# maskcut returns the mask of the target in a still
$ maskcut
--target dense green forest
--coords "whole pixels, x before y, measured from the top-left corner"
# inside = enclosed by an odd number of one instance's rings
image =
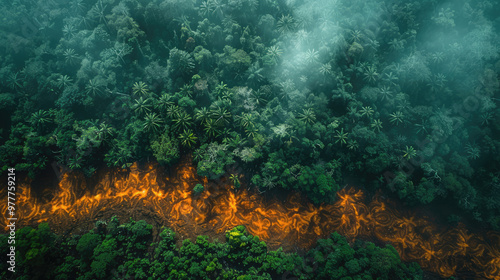
[[[126,167],[135,161],[156,160],[166,166],[173,165],[182,154],[193,154],[200,174],[214,180],[230,171],[230,165],[250,174],[248,181],[262,192],[270,189],[302,191],[315,203],[334,201],[336,191],[346,178],[356,177],[372,189],[382,188],[411,204],[427,204],[442,197],[478,221],[500,229],[500,129],[498,32],[500,4],[495,1],[265,1],[219,0],[197,1],[75,0],[67,1],[2,1],[0,60],[1,137],[0,158],[3,173],[10,166],[34,176],[57,165],[90,175],[103,164]]]
[[[146,279],[150,280],[165,279],[256,279],[329,279],[358,280],[385,279],[404,279],[411,280],[422,279],[422,272],[416,263],[406,265],[402,263],[396,250],[390,244],[381,249],[370,242],[357,241],[351,247],[344,238],[335,232],[327,239],[319,240],[316,246],[303,256],[293,253],[285,253],[280,249],[273,251],[267,251],[267,245],[256,236],[249,235],[242,225],[226,232],[226,242],[210,241],[207,236],[198,236],[194,242],[188,239],[183,240],[180,247],[176,246],[177,237],[174,231],[162,227],[158,242],[153,242],[153,227],[142,220],[137,222],[132,220],[121,225],[115,216],[109,222],[98,221],[94,229],[82,235],[58,236],[51,232],[47,223],[41,223],[36,229],[25,227],[17,231],[18,244],[16,257],[18,277],[12,279],[12,273],[6,270],[8,265],[4,260],[0,264],[0,275],[2,279],[36,280],[41,279],[63,280],[70,279],[86,280],[103,279]],[[7,236],[0,236],[0,246],[1,257],[9,254]]]
[[[242,183],[263,192],[299,191],[315,203],[333,202],[340,187],[354,178],[372,193],[379,189],[411,206],[445,202],[453,213],[449,220],[473,219],[483,227],[500,230],[500,112],[499,51],[500,3],[496,1],[463,0],[449,1],[425,0],[330,1],[308,0],[51,0],[15,0],[1,2],[0,33],[0,166],[3,175],[11,166],[35,179],[54,170],[78,170],[90,177],[101,166],[128,168],[134,162],[156,161],[165,167],[174,166],[182,155],[192,155],[199,175],[215,180],[227,175],[237,190]],[[308,253],[318,265],[314,270],[310,263],[300,266],[305,258],[276,251],[266,252],[266,245],[237,228],[228,234],[227,243],[210,242],[204,237],[184,242],[180,249],[173,247],[174,232],[164,230],[154,252],[146,249],[151,241],[151,228],[140,221],[123,225],[101,226],[80,237],[55,237],[43,223],[38,229],[22,228],[19,234],[27,237],[24,260],[34,269],[51,265],[50,278],[81,275],[82,279],[113,277],[157,278],[167,270],[173,278],[247,275],[243,279],[268,279],[292,268],[293,274],[304,279],[331,279],[335,273],[354,279],[369,279],[384,275],[407,275],[408,271],[390,247],[380,249],[369,243],[356,243],[352,249],[336,233]],[[385,263],[383,272],[368,268],[375,262]],[[54,256],[57,262],[47,263],[48,256]],[[235,250],[236,244],[249,250]],[[246,174],[240,183],[238,174]]]

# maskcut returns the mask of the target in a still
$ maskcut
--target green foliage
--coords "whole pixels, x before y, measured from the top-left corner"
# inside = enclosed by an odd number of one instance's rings
[[[229,245],[232,249],[236,249],[247,245],[246,241],[242,240],[243,237],[246,237],[247,233],[245,227],[243,226],[238,226],[225,233],[226,234],[226,238],[229,244]]]
[[[171,77],[174,81],[177,77],[186,79],[192,75],[192,72],[195,66],[194,61],[190,54],[182,50],[176,49],[178,48],[174,48],[170,50],[168,61],[168,71]]]
[[[204,46],[197,45],[194,50],[193,55],[195,62],[199,65],[201,69],[205,70],[205,71],[210,69],[214,62],[213,60],[213,56],[211,52],[203,47]]]
[[[187,129],[189,130],[184,130],[179,136],[179,138],[181,145],[188,148],[192,148],[195,145],[197,138],[192,131],[193,130]]]
[[[440,196],[454,202],[451,211],[458,215],[470,215],[484,225],[498,226],[500,215],[498,192],[492,179],[500,168],[499,75],[499,41],[496,27],[498,4],[494,1],[452,1],[443,6],[439,1],[325,1],[320,4],[304,1],[227,1],[141,1],[77,1],[68,4],[58,1],[28,5],[12,2],[2,6],[5,12],[0,23],[1,30],[10,30],[0,39],[0,46],[6,55],[0,56],[0,160],[2,173],[12,166],[34,178],[55,162],[90,176],[103,162],[110,166],[129,168],[134,161],[146,161],[154,157],[162,164],[171,165],[180,157],[194,153],[200,175],[218,179],[233,162],[249,173],[252,182],[263,191],[273,188],[277,191],[298,190],[316,202],[331,200],[331,195],[345,178],[358,177],[372,186],[395,192],[406,203],[428,204]],[[36,19],[36,26],[27,27],[19,22],[19,18]],[[384,15],[383,21],[376,17],[382,6]],[[425,166],[425,162],[434,162],[432,172]],[[336,168],[317,167],[335,162]],[[240,184],[233,176],[235,188]]]
[[[151,148],[155,157],[160,164],[165,165],[170,165],[176,162],[179,158],[179,146],[178,142],[175,138],[171,138],[167,133],[163,133],[159,138],[151,142]]]
[[[83,260],[90,260],[90,259],[93,254],[94,250],[96,247],[101,241],[101,236],[92,232],[90,232],[83,235],[78,242],[76,249],[81,256]]]
[[[422,272],[418,266],[414,263],[407,265],[402,263],[397,252],[392,246],[388,245],[384,248],[377,247],[371,242],[356,241],[353,247],[348,244],[345,238],[336,233],[331,234],[330,239],[319,240],[317,246],[307,253],[308,256],[314,260],[318,277],[314,279],[329,279],[333,278],[342,279],[373,279],[422,279]]]
[[[13,110],[16,103],[15,102],[15,95],[10,93],[1,93],[0,96],[0,109],[3,110]]]
[[[40,224],[37,230],[27,227],[18,230],[16,236],[24,239],[18,239],[16,258],[23,266],[16,264],[18,279],[117,279],[192,279],[216,279],[221,276],[231,279],[280,279],[285,276],[301,279],[332,279],[347,277],[354,279],[421,279],[421,269],[413,264],[407,265],[401,262],[395,249],[388,245],[384,248],[377,247],[373,243],[357,241],[352,248],[343,237],[336,233],[332,234],[330,238],[321,240],[304,257],[294,253],[285,253],[281,248],[274,251],[268,250],[266,243],[255,236],[249,235],[244,226],[238,226],[226,232],[226,242],[210,241],[208,236],[197,236],[194,242],[188,239],[183,240],[180,247],[176,246],[177,236],[171,229],[161,227],[158,243],[151,243],[153,236],[152,226],[143,221],[131,220],[119,226],[117,218],[113,217],[110,221],[101,224],[107,227],[100,234],[97,227],[81,236],[58,237],[51,232],[47,224]],[[10,248],[6,245],[7,235],[0,235],[0,252],[6,254]],[[0,264],[0,268],[6,268],[6,264]]]
[[[98,279],[106,279],[108,274],[118,263],[117,258],[119,254],[116,239],[112,238],[106,238],[103,242],[96,247],[92,258],[93,260],[90,265],[91,271],[91,275]]]
[[[304,189],[310,192],[309,197],[316,203],[333,201],[336,193],[340,188],[339,184],[335,180],[332,176],[327,173],[327,169],[332,170],[339,167],[331,164],[324,165],[318,165],[313,168],[307,166],[301,167],[300,174],[297,178],[296,184],[295,188]]]
[[[1,243],[0,248],[1,253],[5,256],[11,252],[10,247],[15,245],[15,275],[19,275],[19,279],[39,279],[51,279],[52,271],[56,267],[56,263],[46,260],[58,258],[57,249],[57,236],[51,232],[49,225],[46,223],[40,223],[36,229],[30,227],[26,227],[16,230],[15,243],[8,244],[8,234],[1,235],[0,239]],[[0,268],[7,273],[12,273],[6,269],[10,266],[3,261]]]
[[[227,144],[219,144],[215,142],[211,142],[213,143],[203,145],[195,151],[195,159],[198,163],[197,173],[201,176],[205,176],[211,179],[215,179],[221,177],[225,172],[224,168],[228,165],[235,163],[232,154],[227,152],[228,146]]]
[[[238,175],[235,174],[231,174],[229,177],[229,178],[233,184],[233,187],[237,189],[241,186],[240,179],[239,181]]]
[[[143,220],[138,221],[134,221],[130,218],[129,222],[118,227],[119,236],[118,234],[116,238],[119,241],[126,241],[125,252],[127,254],[127,258],[131,258],[131,255],[135,255],[141,251],[145,251],[148,247],[152,232],[152,225],[148,224]]]
[[[118,267],[118,271],[120,271],[124,274],[126,279],[150,279],[149,272],[151,265],[150,261],[148,259],[140,258],[135,258],[137,259],[127,261],[122,265]]]
[[[143,124],[144,129],[148,132],[154,133],[155,134],[161,131],[162,124],[163,122],[160,116],[155,113],[146,113],[146,115],[144,119],[144,126]]]
[[[141,81],[133,84],[132,91],[134,95],[137,95],[141,97],[148,96],[149,92],[148,86],[143,82]]]
[[[220,62],[220,66],[224,67],[226,70],[226,75],[229,75],[229,73],[242,73],[250,67],[251,63],[251,58],[244,50],[240,49],[236,49],[230,46],[226,45],[224,48],[224,54],[219,58]]]
[[[194,194],[199,194],[203,192],[204,190],[204,189],[203,185],[199,184],[196,184],[194,188],[193,189]]]

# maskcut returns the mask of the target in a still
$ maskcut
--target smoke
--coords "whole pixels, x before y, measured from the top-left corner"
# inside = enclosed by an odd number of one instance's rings
[[[492,22],[484,16],[479,4],[472,1],[448,1],[442,3],[428,15],[429,21],[422,21],[418,37],[417,46],[430,58],[428,62],[434,73],[444,74],[449,87],[457,87],[462,94],[469,95],[478,85],[480,76],[484,74],[485,69],[489,67],[488,62],[498,59],[500,50],[497,43],[499,40],[498,33],[494,28]]]
[[[438,72],[443,75],[450,86],[458,86],[469,91],[477,86],[478,79],[483,73],[486,62],[498,58],[498,36],[491,22],[482,14],[483,4],[466,1],[456,1],[442,2],[433,9],[429,8],[432,3],[411,4],[393,3],[389,1],[317,1],[291,1],[286,1],[286,8],[281,16],[276,18],[276,30],[280,34],[277,43],[269,48],[268,53],[279,57],[268,78],[281,87],[291,101],[298,104],[302,103],[309,92],[319,85],[335,78],[340,70],[338,65],[348,65],[358,61],[368,61],[380,64],[379,72],[399,74],[403,86],[432,82]],[[393,70],[399,68],[400,74]]]
[[[302,104],[309,92],[319,84],[333,79],[332,73],[338,70],[338,61],[349,59],[346,52],[352,44],[359,40],[375,39],[375,33],[383,15],[387,13],[380,3],[370,1],[366,2],[353,3],[349,1],[324,1],[312,0],[310,1],[287,1],[287,5],[290,12],[276,19],[277,30],[280,34],[279,41],[276,46],[282,50],[281,61],[274,67],[272,80],[280,85],[291,101],[296,104]]]

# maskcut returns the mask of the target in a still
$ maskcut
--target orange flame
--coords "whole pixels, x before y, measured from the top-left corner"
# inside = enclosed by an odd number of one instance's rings
[[[262,196],[246,191],[244,187],[236,193],[223,183],[215,186],[209,185],[207,178],[199,178],[189,159],[180,164],[174,178],[165,178],[153,163],[139,169],[136,163],[130,167],[130,171],[116,170],[105,173],[90,188],[81,174],[65,173],[51,199],[43,202],[31,193],[30,183],[18,184],[16,199],[18,227],[47,221],[57,230],[58,225],[76,224],[97,219],[106,210],[127,209],[131,211],[141,208],[151,211],[153,218],[167,224],[184,237],[188,237],[215,232],[221,234],[237,225],[245,225],[250,233],[264,239],[271,247],[284,246],[299,246],[305,248],[312,246],[319,237],[325,237],[333,231],[337,231],[352,240],[360,236],[373,237],[393,245],[405,261],[416,261],[425,269],[435,272],[446,278],[461,272],[469,271],[480,277],[500,280],[500,234],[490,231],[485,237],[470,233],[462,226],[441,233],[428,220],[410,215],[404,215],[388,206],[388,202],[376,197],[370,204],[365,204],[363,191],[352,188],[343,189],[338,194],[338,200],[334,204],[317,206],[302,201],[298,194],[292,194],[285,202],[265,200]],[[203,183],[205,191],[196,196],[191,192],[196,183]],[[4,187],[0,192],[1,199],[6,199],[7,194]],[[1,210],[7,214],[7,204],[2,204]],[[0,224],[6,232],[6,219]]]

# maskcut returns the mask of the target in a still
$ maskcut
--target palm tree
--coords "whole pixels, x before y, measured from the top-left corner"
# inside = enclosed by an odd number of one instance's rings
[[[352,42],[357,42],[359,43],[363,37],[363,36],[360,30],[355,30],[351,31],[351,38],[350,38]]]
[[[416,156],[416,150],[411,146],[406,146],[406,149],[404,153],[403,157],[407,159],[410,159]]]
[[[189,84],[186,84],[180,88],[180,93],[184,96],[188,96],[190,99],[192,96],[193,91],[192,90],[193,86]]]
[[[359,118],[360,116],[360,114],[357,107],[355,106],[351,106],[347,108],[347,114],[353,121],[354,123],[354,118]]]
[[[8,84],[9,87],[14,90],[19,89],[23,87],[23,81],[18,72],[14,73],[10,73],[7,80]]]
[[[339,143],[339,141],[341,145],[346,144],[347,142],[348,137],[348,133],[343,131],[343,129],[342,127],[340,131],[337,130],[336,133],[338,134],[334,137],[338,139],[334,142],[336,143]]]
[[[105,11],[107,7],[107,5],[103,5],[102,0],[99,0],[92,8],[90,11],[91,14],[96,18],[98,18],[100,23],[103,22],[107,26],[106,16]]]
[[[76,0],[71,2],[71,9],[76,12],[84,12],[86,11],[86,7],[83,0]]]
[[[401,111],[408,111],[411,105],[404,93],[398,93],[394,98],[396,102],[397,103],[396,108]]]
[[[255,63],[247,69],[246,74],[247,80],[250,84],[254,85],[258,85],[264,78],[263,73],[262,73],[264,69],[260,67],[260,65],[258,61]]]
[[[417,134],[427,134],[428,132],[427,130],[429,126],[427,121],[425,120],[423,120],[421,124],[415,124],[415,130]]]
[[[114,156],[114,160],[113,162],[114,166],[121,166],[121,168],[125,168],[130,162],[132,157],[132,153],[125,147],[120,147],[120,148],[116,154]]]
[[[223,128],[220,134],[220,136],[225,138],[230,137],[231,133],[233,132],[232,129],[226,126],[226,127]]]
[[[184,130],[179,136],[180,141],[183,146],[190,148],[196,143],[197,138],[192,131],[193,130],[188,129],[186,130]]]
[[[290,136],[289,130],[290,128],[290,126],[286,124],[281,124],[279,125],[271,128],[276,136],[280,139],[280,141],[284,138]]]
[[[231,147],[235,148],[246,144],[246,141],[242,139],[240,134],[236,133],[232,134],[231,133],[228,137],[224,137],[223,141],[222,139],[222,143],[227,144]]]
[[[280,19],[278,20],[277,24],[277,28],[280,33],[283,34],[292,32],[295,28],[296,27],[296,23],[292,16],[288,15],[282,15]]]
[[[377,81],[379,75],[375,66],[368,66],[365,70],[364,77],[363,79],[368,82],[371,83],[373,83]]]
[[[202,109],[195,109],[195,119],[201,123],[203,123],[210,119],[210,111],[205,107],[200,108]]]
[[[142,115],[146,113],[151,111],[151,104],[149,104],[150,100],[149,98],[145,99],[142,96],[135,100],[135,104],[132,107],[132,108],[138,115]]]
[[[140,81],[141,82],[137,82],[133,84],[132,90],[134,95],[138,95],[145,96],[149,94],[149,90],[147,85],[144,82]]]
[[[214,10],[212,5],[210,4],[210,0],[206,1],[203,1],[199,7],[198,6],[198,11],[201,16],[206,17],[211,14],[212,14]]]
[[[163,122],[163,121],[159,115],[153,112],[154,113],[146,113],[146,115],[144,119],[144,122],[143,127],[146,132],[151,132],[155,134],[161,129],[161,125]]]
[[[442,90],[444,88],[447,81],[446,76],[440,73],[438,73],[432,77],[429,84],[428,85],[430,88],[432,92],[438,92]]]
[[[166,114],[168,117],[173,119],[175,116],[175,115],[179,113],[181,109],[180,108],[179,106],[175,105],[171,104],[173,105],[169,105],[166,110]]]
[[[67,75],[60,75],[56,82],[56,85],[61,89],[66,87],[70,85],[72,81],[72,79]]]
[[[273,65],[278,63],[280,57],[283,52],[277,45],[276,45],[269,47],[269,49],[267,51],[267,55],[269,58],[271,64]]]
[[[358,147],[359,146],[356,140],[352,139],[353,140],[349,140],[347,144],[347,147],[351,150],[356,150]]]
[[[259,90],[250,92],[252,93],[252,97],[257,105],[263,105],[267,104],[268,101],[266,97],[266,93],[265,93],[259,89]]]
[[[245,131],[247,135],[247,137],[255,137],[255,136],[258,131],[258,129],[254,126],[250,126],[246,128]]]
[[[38,127],[43,125],[46,123],[50,122],[52,120],[50,120],[48,111],[40,110],[32,114],[30,121],[30,122],[34,127]]]
[[[189,129],[192,124],[192,118],[186,111],[182,110],[179,111],[181,112],[176,113],[172,119],[174,129],[177,130],[183,129],[184,130]]]
[[[390,119],[389,119],[391,123],[398,125],[404,123],[404,114],[400,111],[398,111],[391,114],[390,115]]]
[[[486,125],[484,124],[488,125],[490,121],[492,121],[494,117],[493,113],[489,112],[486,112],[480,115],[481,125]]]
[[[69,168],[73,170],[76,169],[81,168],[82,156],[78,154],[75,154],[75,155],[69,158],[68,162]]]
[[[218,99],[226,98],[229,97],[229,90],[226,83],[225,85],[222,81],[215,89],[215,93]]]
[[[304,59],[306,63],[312,63],[317,62],[319,56],[319,52],[314,50],[315,49],[309,49],[305,52],[304,57]]]
[[[349,92],[351,91],[353,87],[351,83],[341,81],[337,83],[337,89],[333,90],[334,93],[337,94],[344,99],[349,100],[353,99],[354,95],[354,93]]]
[[[379,50],[380,45],[379,41],[378,41],[374,39],[368,39],[367,42],[368,47],[373,50],[375,51]]]
[[[64,37],[70,39],[74,36],[77,31],[75,24],[71,23],[64,25],[62,30]]]
[[[388,48],[392,51],[398,51],[404,48],[404,44],[406,43],[406,40],[400,40],[396,38],[393,39],[393,40],[388,43],[390,47]]]
[[[374,113],[374,111],[371,106],[364,106],[360,111],[359,109],[359,114],[360,112],[361,116],[365,116],[366,115],[369,119]]]
[[[433,63],[437,64],[441,63],[444,59],[444,54],[441,52],[436,52],[431,55],[431,59]]]
[[[195,67],[194,60],[188,52],[175,48],[171,49],[169,54],[168,65],[170,69],[170,74],[176,77],[180,77],[185,76],[190,74]]]
[[[331,65],[328,63],[324,64],[322,64],[319,69],[320,74],[321,74],[326,77],[327,76],[331,74],[332,72]]]
[[[298,114],[300,120],[307,124],[314,124],[315,120],[316,122],[316,117],[314,112],[313,110],[309,108],[310,109],[302,109],[303,112]]]
[[[374,120],[371,124],[371,127],[378,131],[379,133],[382,128],[383,128],[382,123],[380,120],[381,119],[376,119],[378,120]]]
[[[391,86],[396,86],[399,78],[395,75],[392,73],[394,72],[384,73],[384,79],[383,77],[384,82],[385,82]]]
[[[229,16],[224,15],[224,9],[226,6],[226,4],[222,2],[224,1],[214,0],[208,0],[209,4],[210,7],[213,12],[211,13],[218,15],[220,18],[225,17],[227,18]]]
[[[480,149],[477,145],[473,144],[467,144],[465,148],[465,150],[467,153],[467,158],[474,159],[478,159],[480,156]]]
[[[94,20],[92,20],[91,16],[85,15],[80,15],[82,16],[77,16],[78,24],[81,26],[79,27],[89,28],[94,22]]]
[[[211,118],[210,118],[205,122],[204,123],[204,130],[206,134],[210,137],[214,137],[219,135],[220,131],[217,121]]]
[[[102,93],[101,87],[96,81],[91,79],[87,85],[86,84],[85,90],[86,88],[86,93],[90,95],[94,96],[98,95]]]
[[[233,187],[237,189],[241,186],[238,176],[239,175],[233,174],[231,174],[229,178],[233,184]]]
[[[163,93],[159,98],[157,101],[157,105],[160,110],[166,110],[169,106],[173,105],[173,102],[169,100],[172,98],[168,95],[169,94]]]
[[[266,175],[266,176],[262,178],[262,185],[264,188],[271,189],[275,187],[276,185],[276,181],[278,178],[279,177],[275,176]]]
[[[384,101],[385,100],[391,99],[393,95],[391,90],[388,86],[384,86],[379,89],[380,100]]]
[[[235,119],[239,120],[242,127],[245,128],[249,126],[254,126],[255,124],[255,119],[256,121],[255,115],[254,115],[251,113],[244,113],[240,116],[236,116]]]
[[[96,137],[100,140],[103,140],[113,135],[114,133],[114,128],[105,123],[101,123],[98,132],[98,136]]]
[[[226,109],[224,108],[218,107],[210,112],[212,117],[213,118],[215,119],[217,123],[228,124],[231,116],[230,112]]]
[[[74,49],[71,48],[67,48],[63,53],[64,58],[65,56],[65,62],[71,65],[73,65],[77,63],[79,58]]]
[[[191,27],[191,23],[186,15],[182,15],[181,16],[174,19],[174,21],[179,23],[180,25],[181,26],[188,29],[190,31],[192,31]]]

